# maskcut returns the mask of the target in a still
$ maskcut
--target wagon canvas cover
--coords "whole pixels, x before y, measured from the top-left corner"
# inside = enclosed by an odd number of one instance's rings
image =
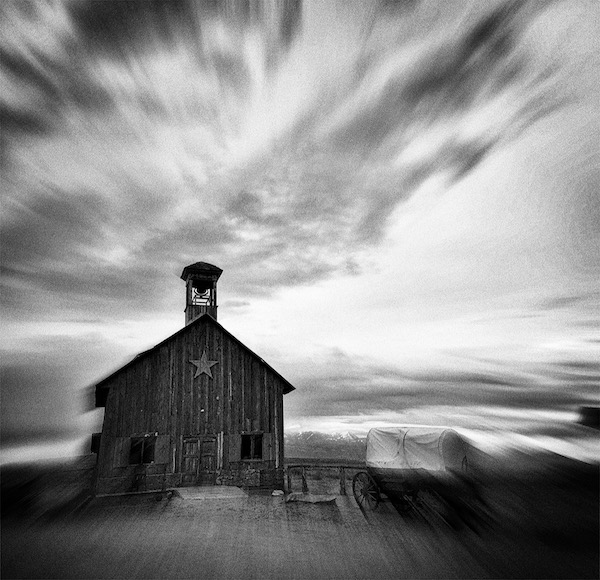
[[[412,426],[402,426],[393,428],[377,429],[371,429],[367,436],[366,466],[376,468],[399,469],[422,469],[435,472],[458,471],[463,470],[466,464],[467,444],[458,433],[451,429],[446,427]]]

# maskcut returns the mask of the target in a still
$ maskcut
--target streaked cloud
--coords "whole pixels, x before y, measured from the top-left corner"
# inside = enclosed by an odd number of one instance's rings
[[[6,321],[7,389],[16,426],[38,384],[45,397],[57,396],[49,424],[38,412],[35,420],[47,430],[76,410],[59,412],[65,395],[176,330],[182,321],[181,267],[202,258],[225,269],[219,286],[226,326],[291,378],[299,389],[286,402],[291,418],[355,417],[356,422],[389,421],[445,409],[456,418],[460,407],[499,418],[502,409],[524,414],[533,409],[566,415],[581,402],[597,403],[600,251],[599,150],[597,145],[600,51],[595,2],[370,2],[354,1],[214,2],[206,0],[10,1],[0,6],[0,121],[2,125],[2,312]]]
[[[312,281],[355,268],[354,252],[380,240],[393,209],[433,173],[452,181],[471,171],[493,147],[516,134],[561,99],[552,94],[551,70],[536,63],[519,41],[539,9],[511,4],[454,16],[453,26],[426,7],[382,19],[375,8],[340,11],[341,22],[331,27],[332,8],[288,2],[283,12],[245,11],[230,3],[211,8],[211,2],[129,2],[6,3],[3,72],[6,83],[7,151],[6,253],[4,285],[21,288],[41,285],[53,292],[62,290],[56,278],[101,302],[107,299],[106,285],[89,285],[82,280],[85,267],[100,268],[117,295],[139,295],[142,274],[170,271],[181,263],[181,253],[210,255],[215,262],[235,254],[234,272],[250,261],[258,266],[236,278],[244,291],[265,291],[265,279],[274,287]],[[54,266],[57,254],[69,253],[85,262],[74,260]],[[407,34],[413,20],[421,23],[423,35]],[[351,49],[332,53],[331,43]],[[322,45],[313,44],[320,33]]]
[[[527,364],[516,361],[483,360],[477,358],[453,360],[445,353],[439,352],[436,359],[421,368],[405,364],[382,366],[371,360],[358,360],[339,351],[312,366],[307,360],[303,366],[302,377],[297,381],[298,396],[288,402],[296,415],[321,416],[347,414],[367,416],[390,409],[400,413],[410,410],[426,409],[432,406],[446,407],[451,415],[456,409],[477,407],[482,410],[479,421],[484,421],[488,413],[484,410],[486,405],[491,408],[553,410],[573,413],[580,404],[597,404],[600,384],[600,368],[597,361],[599,349],[590,349],[586,362],[562,360],[550,363],[538,359]]]

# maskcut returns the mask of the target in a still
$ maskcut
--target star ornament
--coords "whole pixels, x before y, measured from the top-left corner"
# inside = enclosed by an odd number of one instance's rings
[[[190,363],[196,366],[196,372],[193,378],[197,378],[202,374],[208,375],[211,379],[213,378],[211,370],[211,367],[218,363],[218,361],[211,361],[207,359],[206,351],[203,351],[202,355],[200,360],[189,360]]]

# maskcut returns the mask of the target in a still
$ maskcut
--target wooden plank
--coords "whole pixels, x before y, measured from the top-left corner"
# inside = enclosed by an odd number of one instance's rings
[[[252,429],[254,431],[258,431],[262,430],[261,418],[262,414],[261,403],[261,366],[258,361],[254,360],[252,362],[253,375],[252,378],[253,406],[252,404],[253,416],[251,419]]]
[[[218,339],[219,372],[218,373],[219,381],[218,398],[219,396],[218,407],[218,420],[216,428],[217,432],[222,433],[224,429],[224,408],[225,386],[225,378],[226,346],[224,338],[222,334],[219,334]]]
[[[229,462],[235,462],[240,461],[241,457],[241,435],[237,434],[229,434],[228,438],[229,442]]]
[[[223,467],[223,457],[224,453],[223,446],[223,432],[217,433],[216,442],[216,469],[220,471]]]
[[[269,417],[268,422],[271,427],[271,431],[277,435],[277,427],[275,419],[275,409],[277,397],[276,386],[276,380],[274,376],[269,372],[269,396],[270,400],[269,411]]]
[[[154,391],[153,396],[154,408],[151,410],[152,414],[152,424],[157,431],[164,432],[164,423],[163,418],[166,406],[165,397],[165,376],[168,369],[166,362],[165,351],[165,347],[161,347],[158,354],[156,368],[155,367],[156,376],[156,380],[153,386]]]
[[[152,387],[154,391],[153,396],[154,407],[152,410],[152,427],[157,431],[164,432],[164,424],[162,420],[166,407],[165,394],[165,378],[168,368],[166,363],[165,348],[161,347],[158,352],[154,371],[157,375]]]
[[[186,400],[184,401],[185,417],[182,426],[184,436],[187,434],[197,434],[199,430],[197,413],[198,414],[197,390],[195,386],[196,379],[194,378],[195,372],[195,367],[190,366],[189,360],[194,360],[199,357],[198,349],[200,348],[197,330],[198,326],[195,326],[193,332],[190,336],[189,345],[183,345],[187,352],[186,362],[187,366],[186,379]]]
[[[125,467],[129,465],[130,437],[116,437],[112,438],[113,444],[113,450],[112,465],[114,468]]]
[[[219,341],[221,367],[219,375],[220,379],[219,398],[219,411],[218,432],[222,433],[225,429],[226,417],[226,398],[227,366],[228,354],[229,350],[227,342],[222,335]]]
[[[249,379],[247,382],[249,393],[248,403],[246,419],[247,419],[247,429],[251,431],[256,431],[256,425],[255,414],[256,410],[255,403],[256,397],[255,378],[256,364],[253,358],[248,357]]]
[[[270,411],[269,412],[270,399],[268,389],[268,374],[265,369],[263,369],[261,389],[263,394],[263,401],[262,416],[261,420],[265,430],[269,432],[274,431],[269,421]]]
[[[308,493],[308,487],[306,473],[306,469],[303,467],[301,471],[302,485],[302,492],[304,493]]]
[[[212,379],[207,375],[203,375],[206,384],[205,401],[203,419],[204,427],[203,434],[214,433],[215,401],[215,379],[218,365],[214,365],[211,369]],[[206,329],[207,337],[207,356],[209,360],[218,360],[215,355],[216,349],[216,338],[213,325],[209,324]]]
[[[227,402],[226,406],[227,410],[227,418],[224,425],[224,430],[226,434],[233,432],[236,419],[236,411],[234,407],[233,398],[235,376],[234,375],[234,367],[236,352],[235,346],[227,337],[229,352],[227,362],[228,367],[227,372],[228,375],[227,380]]]
[[[194,378],[196,368],[189,364],[190,359],[196,359],[201,353],[202,346],[200,343],[199,325],[195,325],[190,346],[192,347],[188,349],[188,370],[187,377],[189,378],[188,387],[188,400],[186,416],[186,420],[184,423],[184,433],[199,433],[200,429],[199,420],[200,422],[199,414],[201,406],[200,399],[201,395],[196,385],[197,379]]]
[[[214,379],[212,379],[207,375],[203,373],[203,403],[204,413],[201,414],[202,426],[203,427],[201,432],[205,434],[211,432],[211,426],[213,410],[214,406],[213,401]],[[214,338],[213,325],[208,323],[205,330],[206,352],[208,360],[214,360],[213,351],[214,353]],[[210,374],[216,368],[213,366]]]
[[[183,439],[182,452],[182,465],[181,469],[182,475],[182,483],[185,485],[196,485],[200,466],[200,443],[198,437],[186,437]]]
[[[129,414],[125,413],[125,428],[122,434],[124,435],[136,431],[136,421],[139,410],[137,406],[137,402],[135,396],[135,383],[134,385],[135,374],[134,369],[130,369],[126,374],[126,398],[125,402],[127,406],[131,411]]]
[[[171,439],[169,434],[158,435],[155,450],[155,464],[165,464],[169,463],[170,459],[170,451],[171,447],[170,442]]]
[[[229,433],[231,430],[230,426],[231,426],[233,418],[232,411],[232,393],[233,381],[231,364],[232,366],[232,345],[229,338],[224,338],[227,345],[226,370],[226,383],[224,386],[224,406],[223,429],[224,433]]]
[[[194,413],[195,425],[195,433],[206,433],[205,417],[207,402],[207,394],[209,378],[206,374],[201,374],[198,378],[194,379],[194,394],[196,397],[196,404]],[[202,324],[202,333],[198,333],[198,354],[195,356],[200,356],[205,352],[209,357],[209,347],[207,334],[210,329],[206,328]],[[204,408],[204,414],[202,411]]]
[[[276,428],[279,435],[279,446],[280,462],[280,466],[283,466],[284,452],[284,425],[283,402],[283,384],[280,379],[277,379],[278,386],[277,391],[277,397],[276,404],[278,408],[278,414]]]
[[[245,421],[247,410],[247,400],[248,396],[247,379],[249,372],[247,368],[247,362],[245,354],[236,344],[236,350],[237,354],[236,361],[237,366],[236,370],[236,381],[233,386],[233,400],[236,410],[236,416],[235,431],[238,432],[245,430]]]
[[[264,387],[265,391],[265,423],[268,427],[268,429],[271,433],[275,430],[272,422],[272,409],[273,399],[271,391],[271,380],[269,372],[265,371],[265,383]]]
[[[244,425],[244,377],[243,354],[238,346],[236,349],[236,383],[234,386],[234,404],[237,412],[235,430],[238,433],[243,431]]]
[[[137,421],[135,427],[136,432],[147,432],[149,427],[148,415],[150,411],[152,392],[150,380],[152,363],[153,358],[144,358],[142,362],[142,373],[138,373],[134,375],[136,379],[134,393],[139,411],[138,410]]]
[[[135,373],[129,370],[126,374],[125,398],[123,402],[126,405],[124,409],[124,429],[121,435],[124,435],[135,431],[135,426],[136,416],[138,412],[137,405],[135,398],[135,391],[133,381]],[[126,412],[127,408],[131,410],[129,413]]]
[[[211,393],[212,381],[208,375],[203,374],[198,378],[202,380],[201,389],[201,406],[198,413],[199,425],[199,433],[208,434],[211,411]],[[207,357],[210,361],[212,357],[212,325],[206,325],[203,336],[203,347],[202,352],[206,352]],[[199,411],[204,408],[204,412]]]
[[[272,433],[263,433],[263,437],[262,442],[263,442],[262,457],[264,461],[270,461],[274,459],[274,438]]]
[[[283,432],[280,426],[280,422],[279,417],[280,409],[277,403],[277,399],[279,399],[279,386],[278,381],[275,382],[276,390],[276,403],[274,406],[274,412],[273,423],[275,438],[275,452],[276,456],[275,461],[276,468],[279,468],[283,466]]]
[[[120,394],[119,401],[119,424],[118,435],[121,436],[128,432],[128,416],[132,411],[130,409],[128,388],[127,373],[123,373],[119,380],[120,384],[119,389]]]
[[[177,352],[178,352],[176,374],[176,397],[177,411],[174,419],[176,440],[178,443],[178,451],[176,455],[177,472],[181,472],[183,468],[182,463],[183,431],[186,418],[186,411],[185,404],[187,399],[186,395],[188,387],[189,375],[186,371],[187,369],[188,353],[185,344],[182,339],[178,337]]]
[[[240,391],[239,395],[240,399],[240,426],[239,431],[244,431],[246,428],[246,419],[247,399],[246,378],[247,374],[244,353],[240,352],[240,375],[239,379]]]
[[[113,431],[109,434],[112,436],[119,436],[123,433],[124,429],[123,423],[124,419],[124,414],[122,410],[124,406],[125,388],[125,376],[124,373],[117,377],[116,381],[112,381],[114,385],[112,389],[115,395],[113,412],[110,418],[113,426]],[[105,416],[107,414],[105,410]]]
[[[178,394],[178,390],[181,386],[181,381],[178,377],[179,359],[178,355],[179,351],[174,344],[170,349],[171,366],[170,381],[170,398],[169,429],[172,439],[172,459],[173,463],[172,468],[173,473],[179,471],[178,456],[176,452],[173,455],[173,451],[179,448],[178,413],[180,396]]]

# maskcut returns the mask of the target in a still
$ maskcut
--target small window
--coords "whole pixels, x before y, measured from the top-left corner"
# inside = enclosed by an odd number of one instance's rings
[[[262,459],[262,452],[263,434],[250,434],[241,436],[241,460],[258,460]]]
[[[90,451],[94,454],[98,454],[99,453],[101,437],[101,433],[94,433],[92,434],[91,443],[91,447]]]
[[[150,436],[138,437],[132,437],[129,458],[129,464],[132,465],[153,463],[155,459],[155,451],[157,436],[155,435],[148,435]]]

